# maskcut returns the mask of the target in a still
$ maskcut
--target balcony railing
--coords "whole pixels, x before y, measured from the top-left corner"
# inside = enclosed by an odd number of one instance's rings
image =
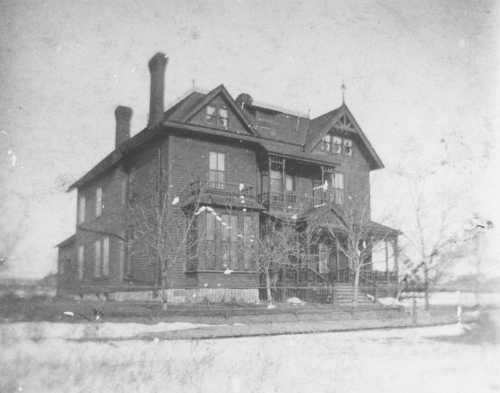
[[[266,192],[259,195],[259,202],[268,208],[289,211],[302,211],[314,207],[319,207],[330,203],[341,205],[344,200],[344,193],[342,189],[334,189],[325,191],[322,189],[320,190],[313,190],[312,197],[298,197],[295,191],[275,192]]]
[[[342,204],[344,199],[344,194],[343,189],[331,189],[326,191],[322,189],[313,190],[312,206],[316,206],[332,203],[337,204]]]
[[[190,189],[191,195],[197,195],[201,193],[219,194],[220,195],[237,197],[241,198],[242,197],[254,200],[256,199],[256,192],[254,187],[240,183],[241,184],[233,183],[223,182],[208,180],[210,181],[195,181],[190,184]]]
[[[298,205],[297,196],[294,191],[288,191],[286,192],[269,192],[263,193],[259,195],[259,202],[267,207],[280,208],[278,209],[289,210],[298,209]]]

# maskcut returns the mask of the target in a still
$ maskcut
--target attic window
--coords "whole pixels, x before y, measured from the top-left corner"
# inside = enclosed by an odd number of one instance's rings
[[[205,117],[207,122],[212,123],[216,126],[224,129],[228,129],[229,124],[228,113],[228,109],[224,106],[217,107],[209,104],[206,108],[206,115]]]
[[[350,156],[352,155],[352,140],[348,139],[344,139],[344,145],[343,143],[344,150],[344,154]]]
[[[342,138],[335,136],[331,134],[326,134],[322,139],[319,146],[321,151],[327,152],[333,154],[341,154],[342,152]]]
[[[214,106],[208,105],[206,108],[206,120],[211,121],[214,119],[215,112],[216,108]]]
[[[341,138],[337,136],[333,136],[332,141],[332,152],[336,154],[341,154],[342,150],[342,138]]]
[[[228,112],[226,108],[219,108],[219,113],[220,123],[222,127],[222,128],[227,129],[228,127]]]

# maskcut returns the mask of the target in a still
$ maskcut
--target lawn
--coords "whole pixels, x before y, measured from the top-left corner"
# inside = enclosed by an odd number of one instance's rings
[[[500,346],[488,341],[468,339],[457,326],[437,327],[264,337],[193,341],[131,340],[96,342],[77,342],[58,339],[38,340],[20,340],[4,345],[0,358],[0,391],[5,392],[161,392],[353,392],[365,392],[372,391],[388,393],[463,392],[497,392],[500,388],[498,369]]]

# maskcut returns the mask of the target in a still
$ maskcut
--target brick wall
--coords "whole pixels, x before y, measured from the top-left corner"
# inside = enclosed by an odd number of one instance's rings
[[[122,194],[124,185],[127,179],[127,175],[123,167],[116,167],[78,190],[77,198],[79,202],[81,196],[85,196],[86,204],[84,223],[77,223],[76,232],[75,253],[79,246],[84,246],[84,268],[83,280],[84,284],[95,282],[103,284],[118,283],[122,282],[124,273],[124,258],[120,261],[120,249],[125,246],[121,238],[125,237],[125,223],[124,219],[126,208]],[[105,237],[109,237],[109,276],[98,278],[94,277],[95,252],[94,245],[96,241],[101,241]],[[99,186],[102,190],[102,211],[100,216],[96,216],[96,190]],[[77,259],[75,255],[75,275],[78,271]]]
[[[225,153],[225,160],[226,182],[237,184],[242,183],[246,185],[255,186],[257,182],[258,171],[255,152],[238,143],[216,142],[206,139],[193,139],[186,136],[170,136],[169,151],[170,159],[169,163],[170,173],[169,183],[174,190],[178,190],[182,205],[183,192],[188,188],[190,183],[196,180],[208,180],[209,160],[209,152],[214,151]],[[197,286],[202,285],[208,280],[212,286],[217,284],[217,277],[227,278],[221,273],[208,273],[207,277],[202,277],[196,274],[185,274],[186,256],[184,252],[179,259],[179,263],[168,273],[171,280],[170,285],[177,286]],[[248,273],[240,273],[242,278],[239,282],[245,286],[252,280],[247,278]],[[256,211],[252,214],[257,215]]]
[[[352,137],[353,142],[352,151],[352,155],[348,156],[343,154],[332,154],[320,151],[318,145],[314,150],[315,154],[321,157],[331,157],[340,162],[340,165],[336,166],[336,169],[340,172],[344,174],[344,189],[345,197],[351,196],[360,202],[370,203],[370,167],[365,153],[361,148],[357,139]],[[370,206],[368,206],[368,211],[370,211]]]
[[[59,246],[58,252],[58,289],[59,293],[73,292],[79,285],[77,273],[77,267],[75,242],[74,240]]]

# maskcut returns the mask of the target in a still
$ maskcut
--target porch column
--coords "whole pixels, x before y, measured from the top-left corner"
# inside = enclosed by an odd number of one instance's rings
[[[283,211],[287,211],[287,203],[286,184],[286,177],[285,164],[286,160],[285,158],[281,158],[282,174],[282,181],[281,188],[283,203],[282,207]]]
[[[272,199],[271,194],[271,164],[272,160],[271,159],[271,155],[268,155],[268,178],[267,197],[267,201],[268,209],[271,209],[271,203]]]
[[[384,239],[385,253],[385,269],[386,281],[389,281],[389,255],[388,244],[387,239]]]
[[[394,261],[394,272],[397,280],[399,280],[399,271],[398,258],[399,254],[398,249],[398,237],[396,236],[393,241],[393,245]]]

